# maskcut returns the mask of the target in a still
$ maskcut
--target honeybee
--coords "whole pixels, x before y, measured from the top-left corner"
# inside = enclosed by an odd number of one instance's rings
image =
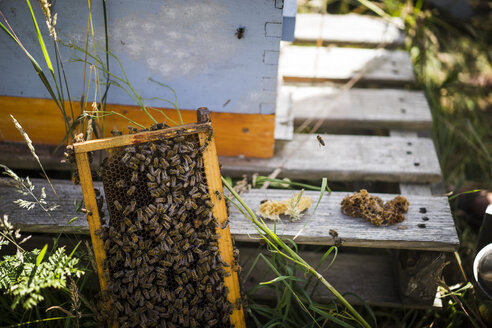
[[[137,171],[133,171],[132,173],[131,182],[137,182],[138,180],[138,173]]]
[[[119,202],[118,200],[115,200],[113,203],[115,207],[118,211],[121,211],[122,210],[122,206]]]
[[[129,205],[127,205],[122,213],[125,217],[126,216],[131,212],[131,206]]]
[[[214,192],[218,200],[222,200],[222,194],[217,190]]]
[[[122,157],[121,161],[126,164],[130,159],[133,156],[129,153],[127,153]]]
[[[325,146],[325,143],[323,139],[320,135],[316,135],[318,136],[316,137],[318,141],[320,146]]]
[[[128,196],[132,196],[133,192],[134,193],[136,189],[136,187],[132,185],[127,191],[128,192],[126,192]]]

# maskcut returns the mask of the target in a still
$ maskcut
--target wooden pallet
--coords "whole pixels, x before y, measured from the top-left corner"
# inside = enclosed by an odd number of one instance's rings
[[[309,218],[309,223],[296,240],[299,244],[334,245],[334,238],[327,233],[331,229],[337,230],[343,241],[343,246],[402,249],[454,251],[459,246],[446,196],[431,197],[414,195],[407,196],[411,205],[405,221],[397,225],[388,227],[376,227],[360,219],[351,218],[341,213],[340,202],[349,192],[332,192],[325,195],[319,205],[316,215],[312,215],[313,209],[309,209],[302,220],[294,222],[284,222],[277,224],[276,230],[279,235],[286,238],[293,238],[301,229]],[[60,207],[48,216],[39,208],[33,209],[29,216],[25,216],[25,210],[13,203],[19,196],[11,185],[0,184],[0,205],[4,213],[9,215],[9,220],[23,231],[33,233],[66,233],[89,234],[88,225],[84,214],[74,212],[75,207],[74,202],[83,200],[81,188],[65,180],[54,180],[53,184],[58,195],[59,199],[53,194],[47,181],[43,179],[31,179],[39,192],[43,187],[48,195],[47,202],[56,202]],[[258,235],[252,224],[236,209],[232,208],[230,219],[231,234],[237,241],[256,242]],[[254,189],[243,195],[244,200],[256,212],[261,201],[265,199],[280,200],[288,198],[294,193],[288,190],[264,190]],[[393,198],[393,194],[378,194],[384,201]],[[317,200],[319,193],[306,191],[305,194]],[[94,187],[99,189],[103,195],[102,183],[95,182]],[[421,208],[427,209],[425,214],[420,213]],[[427,226],[424,229],[418,226],[423,223]],[[79,218],[69,224],[75,216]],[[268,225],[273,229],[273,223]]]
[[[415,79],[409,54],[405,51],[395,50],[325,47],[288,46],[281,47],[279,74],[285,82],[344,82],[354,78],[359,74],[364,74],[358,83],[386,85],[402,85],[414,83]]]
[[[386,47],[403,47],[405,38],[403,31],[399,28],[403,25],[402,21],[396,18],[391,21],[375,17],[352,14],[344,15],[298,14],[296,18],[295,43],[315,43],[321,40],[323,44],[350,45],[373,47],[385,42]]]
[[[441,178],[440,168],[431,139],[397,137],[345,135],[321,135],[326,145],[322,148],[318,142],[315,135],[301,134],[295,134],[291,141],[277,141],[274,157],[268,160],[260,159],[250,159],[235,157],[224,157],[220,158],[223,174],[234,176],[257,173],[264,175],[268,175],[279,166],[283,166],[281,176],[297,179],[319,179],[326,176],[329,181],[342,181],[373,180],[393,182],[411,182],[415,183],[432,182],[438,182]]]
[[[433,266],[428,275],[440,270],[443,262],[442,251],[455,251],[459,243],[455,232],[446,197],[409,196],[410,208],[406,221],[395,226],[387,227],[375,227],[361,219],[351,218],[341,213],[340,201],[348,193],[334,192],[324,196],[315,215],[309,210],[301,220],[296,222],[283,222],[276,225],[277,234],[284,238],[291,238],[297,234],[309,219],[309,223],[296,240],[299,244],[332,245],[336,242],[328,233],[331,228],[339,232],[341,249],[333,267],[321,266],[320,271],[341,293],[354,293],[349,299],[357,304],[361,299],[375,305],[425,307],[435,305],[433,295],[420,300],[421,294],[429,292],[429,283],[421,274],[423,268]],[[55,202],[61,206],[48,215],[36,206],[27,217],[24,211],[12,202],[19,198],[12,185],[0,184],[0,205],[11,222],[25,233],[43,234],[50,233],[89,234],[89,228],[84,214],[74,212],[78,201],[83,200],[80,188],[65,180],[52,181],[58,196],[54,195],[45,179],[32,179],[37,194],[45,187],[48,203]],[[232,237],[237,241],[247,242],[240,246],[241,258],[247,269],[251,263],[250,258],[257,255],[257,236],[252,224],[240,213],[233,208],[230,218],[230,229]],[[242,195],[246,202],[253,210],[257,210],[262,199],[280,200],[291,196],[293,192],[284,190],[256,190]],[[246,283],[245,288],[252,287],[259,282],[271,279],[272,274],[261,262],[253,271]],[[320,260],[323,252],[304,251],[300,255],[314,265]],[[333,296],[321,287],[315,297],[321,301],[328,301]],[[400,275],[402,263],[412,266],[411,275],[405,276]],[[255,296],[261,298],[268,298],[268,290],[261,290]],[[317,200],[318,192],[305,192],[305,194]],[[103,192],[102,183],[96,182],[93,186]],[[395,195],[381,194],[382,198],[386,200]],[[427,209],[425,214],[420,213],[422,208]]]
[[[395,89],[360,89],[354,88],[346,91],[333,86],[291,86],[283,85],[279,91],[284,100],[277,103],[277,109],[281,108],[281,112],[289,112],[293,117],[294,125],[299,126],[307,120],[314,123],[323,120],[320,130],[327,129],[400,129],[423,130],[432,128],[432,118],[427,101],[423,92]],[[284,105],[289,107],[284,109]]]

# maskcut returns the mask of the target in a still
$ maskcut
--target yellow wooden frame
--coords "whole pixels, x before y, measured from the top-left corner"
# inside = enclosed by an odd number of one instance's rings
[[[223,192],[217,155],[209,111],[205,107],[197,110],[197,123],[190,124],[164,129],[89,141],[74,144],[75,155],[89,224],[90,235],[92,241],[101,291],[104,292],[107,288],[109,277],[109,271],[103,266],[106,256],[102,239],[96,233],[101,227],[100,216],[97,205],[88,157],[88,152],[99,150],[108,150],[113,148],[171,138],[180,135],[198,134],[200,145],[208,144],[202,155],[209,192],[211,200],[214,204],[212,211],[218,222],[216,233],[222,235],[218,240],[219,251],[223,259],[229,265],[223,269],[231,275],[224,277],[224,284],[229,290],[228,299],[234,306],[234,310],[231,316],[231,323],[237,328],[245,327],[243,307],[236,308],[236,299],[241,298],[238,275],[234,268],[233,246],[229,226],[221,228],[228,218],[224,197],[218,197],[214,191],[218,191],[223,196]],[[112,327],[117,327],[117,323],[113,323]]]

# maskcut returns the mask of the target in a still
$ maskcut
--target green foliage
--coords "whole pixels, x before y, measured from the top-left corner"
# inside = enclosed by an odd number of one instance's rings
[[[284,240],[278,237],[275,232],[270,229],[261,218],[259,220],[252,210],[229,184],[225,178],[222,178],[222,182],[239,204],[237,204],[229,197],[229,201],[238,208],[253,225],[271,253],[282,258],[286,263],[305,272],[306,276],[316,279],[316,284],[321,283],[334,297],[343,307],[342,310],[337,310],[337,315],[344,314],[345,320],[363,327],[370,327],[367,321],[354,308],[322,275],[317,272],[317,268],[315,268],[308,263],[299,255],[297,246],[293,240]],[[261,255],[265,261],[277,277],[287,277],[279,279],[291,292],[300,308],[308,315],[316,326],[320,326],[311,312],[313,310],[310,306],[311,304],[305,302],[298,294],[294,292],[289,283],[297,280],[291,278],[295,275],[288,269],[286,274],[279,271],[276,266],[269,261],[262,255]],[[342,321],[335,315],[331,316],[330,312],[326,312],[330,315],[325,319],[347,326],[351,325]],[[321,190],[326,190],[327,183],[324,178]],[[283,326],[280,322],[276,321],[269,326]],[[259,285],[262,286],[268,286],[271,284]],[[307,292],[302,288],[303,294]],[[290,307],[290,299],[288,303]],[[322,314],[320,311],[316,313]]]
[[[342,308],[334,301],[322,303],[316,301],[319,297],[319,280],[314,278],[299,267],[284,257],[279,255],[272,249],[267,250],[259,249],[258,254],[252,261],[251,266],[248,266],[248,271],[243,278],[244,284],[253,270],[261,270],[268,281],[263,282],[246,292],[249,303],[245,311],[257,327],[351,327],[358,326],[357,323],[347,310]],[[317,265],[316,270],[325,262],[329,260],[328,267],[336,260],[337,248],[332,246],[324,254]],[[261,295],[275,295],[274,301],[261,302]],[[298,252],[297,244],[290,240],[292,249]],[[266,265],[265,269],[262,265]]]
[[[80,278],[83,272],[77,268],[79,260],[66,254],[64,246],[57,249],[44,260],[43,262],[39,248],[28,252],[19,252],[15,255],[5,256],[0,266],[0,289],[9,294],[13,297],[13,302],[10,307],[14,310],[19,305],[28,310],[36,306],[46,298],[42,295],[48,288],[63,289],[67,289],[67,278],[74,277]],[[47,246],[42,249],[46,252]]]

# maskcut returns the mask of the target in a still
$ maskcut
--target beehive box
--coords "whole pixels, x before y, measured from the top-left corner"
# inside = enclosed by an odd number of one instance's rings
[[[127,1],[106,1],[109,48],[120,60],[130,81],[148,106],[165,109],[173,106],[154,98],[158,97],[174,101],[174,94],[169,90],[147,80],[151,78],[169,85],[176,91],[178,107],[182,109],[185,123],[194,123],[194,109],[203,105],[211,109],[218,153],[227,156],[271,157],[273,153],[278,60],[282,28],[283,0],[213,0],[209,1],[153,0]],[[22,50],[4,33],[0,33],[0,104],[3,111],[13,114],[24,127],[34,142],[58,145],[65,135],[64,123],[59,110],[52,101]],[[56,3],[52,10],[58,14],[56,27],[61,40],[85,47],[88,11],[87,2],[70,0]],[[26,3],[13,0],[0,2],[0,8],[26,48],[40,64],[48,75]],[[83,64],[67,62],[73,56],[69,48],[59,45],[76,114],[79,112],[84,79]],[[148,118],[142,118],[142,112],[126,92],[113,85],[108,92],[108,110],[115,110],[146,126],[152,124]],[[92,13],[94,32],[101,48],[96,47],[97,54],[104,60],[104,48],[105,44],[103,12],[101,1],[92,2]],[[0,141],[22,141],[9,119],[3,118],[0,122]],[[37,3],[31,3],[55,66],[51,41],[44,23],[44,17]],[[106,137],[114,127],[126,132],[127,121],[116,116],[108,116],[106,123]],[[122,77],[118,62],[112,60],[109,66],[112,73]],[[85,98],[92,102],[94,80]],[[175,120],[177,115],[171,110],[165,110]],[[87,66],[86,77],[90,73]]]
[[[238,264],[234,257],[220,175],[209,113],[207,109],[198,109],[198,123],[188,125],[74,144],[78,169],[86,206],[100,284],[106,304],[103,312],[114,326],[216,327],[245,327],[237,272]],[[108,222],[103,223],[101,219],[102,203],[97,199],[93,186],[88,153],[96,150],[111,150],[111,154],[104,162],[101,171],[109,216]]]

